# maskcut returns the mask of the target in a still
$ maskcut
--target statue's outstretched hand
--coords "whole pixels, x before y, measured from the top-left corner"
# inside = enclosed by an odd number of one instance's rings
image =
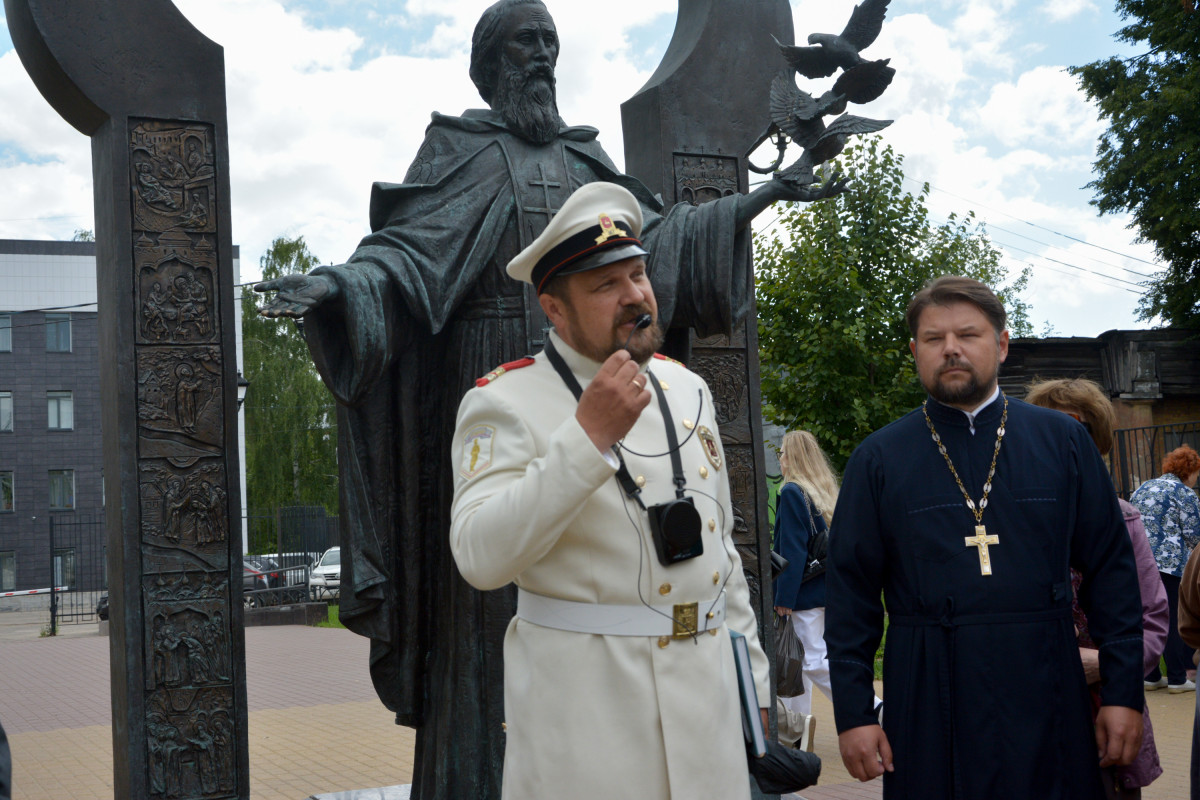
[[[259,315],[269,318],[284,317],[301,318],[312,310],[337,298],[340,290],[336,282],[326,275],[292,274],[272,280],[259,283],[253,287],[256,292],[277,292],[259,311]]]
[[[778,172],[775,177],[743,197],[737,211],[735,226],[737,230],[742,230],[760,213],[776,201],[787,201],[810,202],[835,196],[847,191],[847,181],[841,177],[840,173],[835,173],[821,184],[806,184],[778,177]]]
[[[779,186],[779,199],[784,200],[802,202],[810,202],[837,196],[847,191],[847,180],[841,177],[840,173],[835,172],[830,178],[819,184],[813,184],[803,185],[776,177],[773,182]]]

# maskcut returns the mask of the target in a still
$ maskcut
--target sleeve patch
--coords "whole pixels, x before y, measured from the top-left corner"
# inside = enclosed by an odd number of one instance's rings
[[[476,425],[465,432],[463,442],[463,456],[459,472],[464,479],[470,479],[490,468],[492,462],[493,446],[496,429],[489,425]]]
[[[477,387],[482,387],[486,386],[499,377],[507,372],[534,364],[536,359],[530,357],[526,357],[521,359],[501,365],[482,377],[477,379],[475,383]]]

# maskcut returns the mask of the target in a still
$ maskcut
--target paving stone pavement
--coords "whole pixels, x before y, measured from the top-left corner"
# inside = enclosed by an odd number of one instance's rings
[[[283,626],[246,629],[251,797],[255,800],[303,800],[311,795],[409,783],[415,738],[412,730],[398,726],[376,698],[366,670],[369,642],[342,629]],[[111,724],[107,638],[77,627],[68,636],[0,638],[0,717],[9,735],[14,761],[14,800],[113,800]],[[1142,793],[1144,800],[1189,800],[1188,779],[1194,694],[1147,693],[1164,775]],[[800,793],[804,800],[879,800],[881,782],[857,783],[845,772],[839,758],[830,702],[818,692],[812,705],[818,720],[815,750],[824,763],[821,785]]]

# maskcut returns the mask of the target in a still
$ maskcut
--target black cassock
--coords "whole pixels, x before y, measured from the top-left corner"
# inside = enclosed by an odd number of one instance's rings
[[[848,463],[831,533],[826,632],[838,732],[873,723],[872,664],[882,631],[884,603],[889,621],[884,659],[884,727],[894,754],[895,772],[884,775],[885,798],[1039,798],[1102,798],[1090,703],[1072,624],[1070,566],[1085,576],[1079,595],[1100,650],[1103,703],[1142,709],[1141,608],[1134,557],[1108,473],[1086,430],[1069,416],[1009,399],[1008,422],[982,523],[999,541],[988,546],[992,575],[982,575],[979,548],[965,543],[977,524],[934,441],[919,408],[867,438]],[[1003,394],[977,415],[972,435],[965,413],[929,400],[928,411],[969,494],[978,503],[992,458],[1004,400]]]

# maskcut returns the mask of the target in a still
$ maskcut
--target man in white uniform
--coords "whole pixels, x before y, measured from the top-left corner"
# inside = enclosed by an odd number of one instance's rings
[[[575,191],[539,238],[508,264],[508,275],[536,286],[540,303],[554,327],[542,354],[495,369],[464,397],[459,409],[452,461],[457,469],[451,533],[451,550],[465,580],[485,591],[515,582],[519,589],[518,612],[507,629],[504,646],[506,746],[503,780],[504,798],[747,798],[750,790],[730,630],[746,635],[762,720],[770,698],[768,671],[732,531],[733,523],[725,461],[708,386],[679,363],[653,354],[663,339],[640,240],[642,213],[631,193],[611,183],[591,183]]]

